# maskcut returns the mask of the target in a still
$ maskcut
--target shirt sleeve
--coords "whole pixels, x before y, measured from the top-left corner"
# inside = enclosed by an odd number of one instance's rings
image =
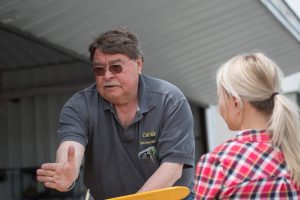
[[[196,168],[195,181],[195,198],[196,200],[205,199],[212,199],[217,198],[221,191],[224,175],[222,167],[220,164],[219,160],[217,158],[214,154],[204,154],[200,159],[198,163]]]
[[[61,143],[65,141],[74,141],[78,142],[84,146],[87,144],[88,140],[87,136],[88,126],[88,120],[86,103],[82,97],[81,95],[75,94],[64,106],[60,114],[59,124],[58,131],[57,130],[58,134],[59,143]]]
[[[163,118],[163,127],[160,134],[157,147],[159,152],[159,156],[162,162],[170,162],[184,164],[185,167],[194,167],[194,154],[195,145],[193,129],[193,118],[191,110],[188,103],[186,99],[183,99],[172,105],[166,109],[165,114]]]

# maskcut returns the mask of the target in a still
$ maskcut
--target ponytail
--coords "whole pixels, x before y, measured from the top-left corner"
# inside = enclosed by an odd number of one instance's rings
[[[269,129],[272,133],[272,137],[271,141],[276,147],[280,148],[284,155],[287,166],[291,174],[292,178],[297,185],[300,186],[300,143],[299,139],[300,131],[300,125],[299,108],[283,95],[277,94],[279,95],[274,96],[274,106],[272,116],[271,116]]]
[[[238,98],[247,101],[259,111],[269,118],[268,130],[271,134],[271,141],[274,146],[280,149],[283,154],[284,155],[287,167],[291,174],[291,177],[298,186],[300,186],[300,123],[299,108],[291,101],[283,95],[278,93],[281,89],[281,81],[283,74],[280,68],[270,59],[261,53],[254,53],[250,54],[239,55],[234,57],[221,66],[217,74],[217,80],[218,94],[223,101],[224,95],[223,90],[228,93]]]

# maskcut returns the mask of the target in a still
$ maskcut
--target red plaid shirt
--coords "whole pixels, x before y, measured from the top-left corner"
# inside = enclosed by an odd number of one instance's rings
[[[285,163],[283,154],[278,148],[274,148],[270,141],[269,134],[264,131],[247,130],[239,133],[236,137],[217,147],[213,152],[206,154],[201,157],[196,169],[195,185],[196,199],[283,199],[300,199],[300,187],[295,185],[291,179]]]

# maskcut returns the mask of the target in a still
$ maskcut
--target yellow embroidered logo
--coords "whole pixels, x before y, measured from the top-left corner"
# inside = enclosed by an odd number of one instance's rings
[[[142,135],[143,138],[155,137],[156,135],[157,134],[153,131],[145,131],[147,132],[143,132]]]
[[[140,143],[141,144],[145,145],[146,144],[152,144],[156,143],[156,137],[157,133],[153,131],[146,131],[142,133],[142,137]]]

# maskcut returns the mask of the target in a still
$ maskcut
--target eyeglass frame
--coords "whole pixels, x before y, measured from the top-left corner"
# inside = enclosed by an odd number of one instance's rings
[[[107,70],[108,69],[111,73],[115,75],[115,74],[119,74],[122,73],[124,67],[123,65],[127,64],[128,60],[129,61],[133,59],[129,59],[126,61],[124,61],[120,59],[116,59],[116,60],[111,61],[110,65],[106,67],[93,67],[96,66],[101,66],[101,64],[96,64],[98,65],[93,64],[92,68],[91,66],[91,71],[93,71],[96,76],[105,76],[105,74]],[[98,75],[96,71],[97,69],[103,70],[100,74],[98,71]],[[118,66],[119,67],[120,65],[120,69],[113,69],[114,66]],[[122,64],[115,64],[119,62],[122,62]]]

